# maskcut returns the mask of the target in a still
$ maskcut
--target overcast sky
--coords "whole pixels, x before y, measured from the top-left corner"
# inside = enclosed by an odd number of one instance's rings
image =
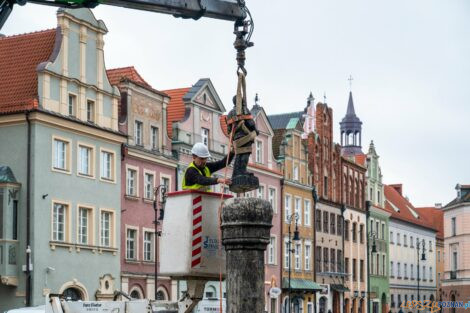
[[[456,195],[454,188],[457,183],[470,184],[470,20],[470,0],[397,0],[393,1],[371,0],[300,0],[290,1],[268,0],[246,0],[255,20],[254,47],[247,50],[248,90],[251,99],[259,92],[261,104],[269,114],[303,110],[310,90],[318,101],[326,93],[328,105],[334,109],[335,139],[339,140],[339,122],[345,114],[349,90],[348,76],[353,75],[352,89],[356,112],[363,122],[363,151],[367,152],[370,140],[374,141],[380,160],[385,183],[403,183],[405,193],[416,207],[450,202]],[[144,78],[157,90],[191,86],[200,78],[210,77],[227,109],[231,106],[231,98],[236,91],[235,60],[233,26],[230,22],[205,19],[197,21],[177,19],[171,16],[112,7],[103,5],[93,10],[97,18],[104,21],[110,31],[105,38],[105,56],[107,68],[134,65]],[[8,35],[56,27],[55,8],[29,4],[23,7],[16,6],[1,32]]]

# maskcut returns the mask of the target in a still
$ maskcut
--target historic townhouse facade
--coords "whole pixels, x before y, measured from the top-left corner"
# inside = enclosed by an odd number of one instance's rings
[[[457,184],[456,188],[457,194],[456,198],[454,199],[443,208],[444,214],[444,276],[442,282],[442,295],[443,301],[459,301],[468,302],[470,295],[470,259],[465,252],[469,250],[469,241],[470,235],[468,231],[468,222],[470,215],[470,185],[465,185]],[[459,312],[464,312],[465,308],[448,308],[444,310],[449,313]]]
[[[369,313],[388,313],[390,302],[389,277],[389,219],[391,214],[384,209],[385,201],[381,169],[379,165],[379,157],[376,152],[374,143],[371,141],[366,161],[367,167],[367,171],[366,176],[367,180],[366,189],[366,198],[369,202],[370,206],[367,211],[367,241],[368,245],[367,250],[368,270],[367,274],[369,278],[368,284]]]
[[[161,186],[165,186],[167,192],[175,191],[176,160],[172,155],[170,148],[171,143],[167,135],[166,118],[167,105],[170,99],[168,95],[153,88],[141,77],[134,67],[121,68],[108,70],[107,74],[111,83],[119,88],[121,95],[121,99],[119,107],[119,127],[122,132],[127,134],[127,142],[122,146],[121,155],[121,169],[122,173],[121,188],[121,289],[134,298],[141,298],[169,300],[171,292],[171,281],[169,277],[158,277],[158,285],[155,279],[156,271],[155,264],[158,254],[155,253],[158,243],[159,237],[155,235],[155,218],[159,219],[160,211],[155,217],[154,201],[161,201],[161,192],[155,198],[155,190]],[[158,223],[159,231],[162,223]]]
[[[368,240],[366,209],[365,206],[365,174],[366,170],[365,165],[365,156],[362,151],[361,143],[362,129],[362,123],[355,113],[352,93],[350,92],[346,115],[340,123],[342,164],[341,166],[342,202],[344,206],[344,245],[345,267],[346,271],[349,275],[346,276],[346,285],[350,291],[345,293],[345,312],[358,313],[365,313],[367,304],[367,238]]]
[[[402,184],[384,185],[385,204],[385,208],[391,215],[389,224],[390,280],[391,308],[392,312],[398,312],[403,302],[417,300],[436,300],[436,230],[432,224],[425,215],[421,214],[406,198],[403,194]],[[414,308],[413,313],[418,311]]]
[[[0,61],[0,79],[13,83],[8,89],[0,91],[0,145],[5,148],[0,155],[0,164],[10,168],[7,181],[2,184],[4,193],[0,200],[0,215],[10,216],[12,223],[5,223],[12,233],[2,233],[1,248],[9,251],[0,255],[9,257],[8,267],[1,266],[0,310],[21,306],[25,304],[42,305],[47,292],[62,293],[73,299],[90,300],[111,299],[115,290],[120,289],[119,272],[120,186],[121,172],[119,164],[120,150],[125,138],[118,130],[118,109],[119,91],[109,84],[104,65],[103,36],[108,32],[103,22],[96,20],[89,9],[58,9],[58,27],[52,30],[1,38],[0,49],[9,56]],[[84,271],[83,264],[93,264]],[[32,266],[25,266],[27,257]]]
[[[274,155],[281,165],[283,173],[282,198],[282,249],[282,303],[283,312],[303,312],[314,313],[314,293],[321,288],[314,281],[313,255],[314,249],[313,202],[311,175],[308,166],[308,156],[307,141],[301,138],[304,132],[302,124],[303,112],[290,113],[268,116],[273,126],[275,134],[273,151]],[[299,240],[295,240],[294,233],[297,229],[299,236]],[[291,308],[289,311],[289,303]]]
[[[343,239],[344,223],[344,212],[341,202],[341,149],[339,145],[333,142],[333,110],[325,103],[317,103],[315,113],[315,133],[309,133],[308,140],[309,168],[312,173],[313,183],[316,187],[318,198],[314,215],[315,225],[315,265],[316,277],[315,281],[319,283],[322,289],[317,295],[316,299],[317,313],[323,313],[331,312],[336,313],[344,312],[344,293],[349,289],[345,286],[346,270],[344,260],[344,243]]]

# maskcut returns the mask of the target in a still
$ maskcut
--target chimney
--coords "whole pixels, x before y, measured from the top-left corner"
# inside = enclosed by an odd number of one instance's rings
[[[435,203],[435,208],[440,209],[442,208],[442,203]]]
[[[402,184],[390,184],[389,186],[395,189],[401,196],[403,195],[402,192]]]

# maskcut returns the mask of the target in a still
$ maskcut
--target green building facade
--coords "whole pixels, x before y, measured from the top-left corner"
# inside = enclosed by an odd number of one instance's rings
[[[376,153],[374,143],[371,142],[367,156],[367,198],[371,205],[369,209],[367,218],[369,239],[368,258],[369,270],[368,268],[369,304],[368,309],[370,313],[388,313],[390,305],[389,274],[389,219],[391,214],[385,210],[384,187],[383,187],[381,170],[379,164],[379,157]]]

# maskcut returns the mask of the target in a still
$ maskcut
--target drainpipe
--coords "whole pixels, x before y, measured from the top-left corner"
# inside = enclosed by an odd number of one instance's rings
[[[31,241],[30,243],[31,237],[30,231],[31,225],[30,217],[31,213],[31,200],[30,196],[31,192],[31,178],[30,180],[31,172],[31,123],[29,117],[30,111],[26,112],[27,130],[27,184],[26,213],[26,276],[26,305],[27,307],[31,306],[32,302],[32,284],[30,262],[31,264]]]

